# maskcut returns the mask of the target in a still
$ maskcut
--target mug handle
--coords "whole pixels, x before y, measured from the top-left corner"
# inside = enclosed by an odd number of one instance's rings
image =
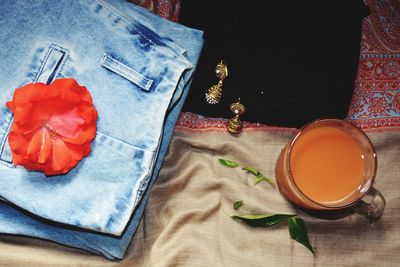
[[[353,210],[367,218],[370,222],[374,222],[378,220],[382,215],[384,211],[386,205],[386,201],[382,194],[377,190],[373,187],[371,187],[367,194],[360,200],[354,205],[352,207]]]

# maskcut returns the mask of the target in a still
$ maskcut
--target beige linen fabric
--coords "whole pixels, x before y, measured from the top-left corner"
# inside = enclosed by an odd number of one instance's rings
[[[175,132],[171,142],[170,149],[158,179],[154,186],[142,220],[123,261],[113,262],[85,252],[38,240],[12,236],[0,236],[0,266],[267,266],[400,266],[400,130],[372,131],[367,132],[376,147],[379,165],[375,186],[387,199],[387,208],[381,220],[371,225],[368,221],[359,215],[353,214],[334,220],[315,217],[296,209],[282,198],[278,191],[265,182],[254,186],[254,177],[239,168],[225,168],[217,162],[219,158],[230,159],[245,165],[250,165],[260,170],[264,175],[274,177],[275,162],[282,148],[296,130],[277,128],[256,128],[246,129],[238,136],[232,136],[223,129],[194,130],[180,126]],[[301,244],[291,240],[285,223],[269,228],[253,228],[230,218],[229,214],[290,213],[294,212],[304,219],[308,227],[310,241],[316,252],[315,257]],[[233,210],[232,205],[235,200],[243,200],[244,204],[238,211]]]

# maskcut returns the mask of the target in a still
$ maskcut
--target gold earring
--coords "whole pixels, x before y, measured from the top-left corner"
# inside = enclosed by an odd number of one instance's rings
[[[233,134],[237,134],[241,132],[243,125],[242,127],[242,123],[239,117],[241,115],[246,111],[245,106],[240,103],[240,97],[238,101],[239,102],[233,103],[230,106],[230,110],[235,114],[232,118],[228,120],[227,125],[227,131]]]
[[[220,100],[222,95],[222,89],[223,81],[228,75],[228,71],[227,66],[223,63],[222,59],[221,62],[217,65],[215,70],[217,78],[219,79],[218,83],[214,85],[209,88],[206,94],[206,99],[209,104],[215,104],[219,103]]]

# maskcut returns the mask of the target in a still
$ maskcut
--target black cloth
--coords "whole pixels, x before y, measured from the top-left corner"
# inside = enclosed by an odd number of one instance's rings
[[[360,0],[324,1],[252,1],[204,0],[200,1],[182,0],[179,20],[181,24],[204,30],[205,42],[189,95],[182,111],[188,111],[210,117],[218,117],[229,118],[233,115],[229,109],[230,104],[237,101],[238,97],[248,110],[241,116],[242,120],[280,126],[299,127],[312,120],[319,118],[346,118],[353,91],[360,52],[362,21],[369,13],[368,7]],[[219,104],[211,105],[206,102],[205,93],[211,85],[216,84],[215,66],[223,59],[228,67],[228,76],[224,81],[222,98]]]

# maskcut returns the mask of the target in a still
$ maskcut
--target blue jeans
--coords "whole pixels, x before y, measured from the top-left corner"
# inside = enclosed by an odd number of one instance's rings
[[[7,176],[0,186],[20,175],[16,182],[11,182],[15,190],[37,190],[37,195],[29,193],[22,197],[15,198],[10,185],[1,189],[1,196],[14,204],[1,203],[0,208],[0,232],[38,237],[101,254],[111,259],[122,258],[142,215],[150,189],[156,178],[167,150],[174,126],[190,86],[190,80],[202,48],[202,33],[157,17],[146,10],[126,2],[113,0],[109,1],[84,1],[66,5],[73,10],[88,8],[96,16],[100,16],[100,22],[106,21],[106,26],[100,23],[101,27],[116,30],[118,34],[130,37],[128,42],[117,41],[118,49],[114,47],[98,60],[99,68],[107,72],[103,75],[82,74],[91,68],[86,64],[72,68],[65,67],[61,70],[54,70],[54,65],[46,62],[41,73],[31,76],[38,81],[47,81],[50,73],[57,72],[58,77],[76,77],[81,84],[86,85],[93,95],[94,103],[99,112],[98,135],[93,145],[93,151],[100,150],[110,157],[118,154],[115,164],[101,161],[106,173],[88,178],[85,183],[74,184],[87,161],[83,161],[78,165],[76,173],[72,169],[71,177],[59,177],[47,178],[39,173],[26,175],[26,170],[7,165],[7,148],[3,149],[2,158],[5,164],[0,164],[0,176]],[[54,43],[42,51],[35,47],[30,50],[40,53],[46,51],[47,59],[78,61],[79,56],[65,45],[55,44],[59,39],[54,38]],[[49,208],[50,192],[52,188],[68,188],[71,192],[56,200]],[[15,204],[39,216],[63,223],[54,224],[14,207]],[[2,109],[1,126],[9,122],[7,110]],[[144,176],[139,178],[118,168],[122,161],[127,172],[132,171]],[[139,51],[135,53],[125,47],[130,47],[132,42],[139,46]],[[49,6],[62,5],[66,9],[63,1],[47,1]],[[1,103],[9,98],[10,92],[6,90],[0,97]],[[110,89],[109,84],[117,86],[113,91],[103,96],[102,90]],[[118,179],[117,187],[108,188],[115,183],[101,180]],[[123,25],[117,25],[122,21],[128,21],[130,31]],[[130,104],[133,88],[136,101]],[[105,189],[115,193],[101,196]],[[162,56],[162,63],[151,61]],[[124,153],[111,151],[122,147]],[[81,228],[67,227],[62,224],[70,224]],[[6,8],[1,8],[1,16],[7,16],[6,12],[2,13]],[[89,191],[84,197],[80,196],[83,190]],[[133,72],[131,66],[142,66]],[[115,203],[112,209],[109,204],[105,200]],[[97,233],[99,230],[113,235]],[[0,49],[3,58],[8,56]],[[113,177],[102,176],[108,172]],[[0,4],[7,8],[7,1]],[[129,131],[131,126],[138,130]],[[94,231],[87,231],[82,228],[87,228]],[[147,87],[151,79],[151,87]],[[2,88],[8,88],[3,83]],[[149,99],[151,93],[154,99]],[[147,170],[145,176],[142,170]],[[42,196],[48,193],[48,198]],[[124,104],[117,106],[120,101]],[[79,200],[74,199],[78,194]],[[62,62],[55,65],[62,66]],[[16,82],[10,78],[10,82]]]

